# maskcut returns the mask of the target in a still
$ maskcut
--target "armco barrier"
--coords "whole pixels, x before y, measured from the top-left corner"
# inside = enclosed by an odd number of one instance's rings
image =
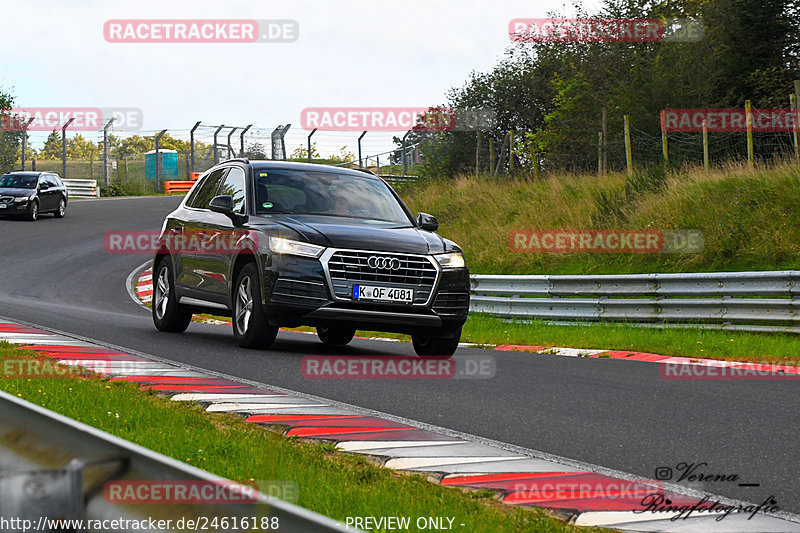
[[[94,197],[100,197],[100,191],[96,180],[86,179],[63,179],[62,181],[67,189],[69,198]]]
[[[250,524],[244,527],[231,527],[230,530],[250,531],[255,520],[262,516],[277,517],[280,531],[322,533],[357,531],[333,520],[279,499],[258,492],[254,503],[234,502],[217,502],[200,505],[145,505],[141,503],[133,505],[109,503],[104,497],[103,484],[106,480],[133,482],[168,480],[229,484],[227,480],[62,416],[0,391],[0,493],[0,516],[30,520],[34,526],[40,517],[66,519],[103,520],[114,519],[140,522],[170,520],[172,525],[161,531],[182,531],[186,529],[176,525],[179,519],[210,522],[215,518],[227,526],[210,530],[227,529],[229,524]],[[149,530],[140,526],[115,527],[118,531]],[[30,528],[44,532],[51,528]]]
[[[177,192],[188,192],[194,185],[196,181],[163,181],[165,194],[171,194]]]
[[[752,331],[781,331],[800,332],[800,271],[767,271],[759,272],[561,276],[535,275],[527,276],[471,275],[472,293],[470,310],[510,318],[534,318],[557,322],[608,321],[653,324],[668,326],[702,325],[711,328],[732,329]]]

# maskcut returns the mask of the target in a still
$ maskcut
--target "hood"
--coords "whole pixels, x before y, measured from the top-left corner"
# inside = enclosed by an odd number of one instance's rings
[[[402,253],[423,254],[441,253],[446,250],[444,240],[436,234],[410,226],[394,226],[361,219],[311,215],[277,215],[270,221],[296,233],[302,240],[327,247],[357,249]]]
[[[36,189],[12,188],[0,188],[0,196],[26,197],[33,195],[37,193]]]

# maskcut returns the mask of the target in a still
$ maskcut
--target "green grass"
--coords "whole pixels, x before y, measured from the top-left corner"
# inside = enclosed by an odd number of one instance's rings
[[[522,509],[498,503],[488,491],[469,493],[431,483],[423,475],[405,474],[378,467],[363,457],[332,451],[331,444],[304,442],[270,432],[235,415],[205,413],[199,405],[173,402],[152,392],[140,391],[134,384],[91,378],[64,380],[22,380],[0,379],[0,389],[41,406],[164,454],[227,478],[255,485],[256,480],[289,481],[298,485],[298,505],[340,520],[350,516],[451,516],[465,525],[460,531],[480,533],[530,531],[549,532],[598,531],[569,526],[538,509]],[[0,342],[0,360],[30,358],[32,353]]]
[[[800,336],[793,334],[766,334],[713,330],[673,328],[663,329],[631,326],[623,324],[600,324],[581,326],[547,324],[541,321],[524,322],[520,321],[507,321],[486,315],[472,314],[465,325],[461,341],[479,343],[569,347],[576,348],[634,351],[676,356],[759,362],[796,363],[800,360]]]
[[[663,171],[660,167],[640,172],[629,178],[622,174],[612,174],[602,178],[592,175],[552,175],[535,182],[528,177],[461,176],[424,183],[400,192],[413,212],[421,211],[433,214],[440,222],[440,234],[457,242],[463,247],[471,272],[483,274],[565,274],[683,272],[796,269],[800,266],[800,166],[788,163],[752,170],[736,165],[707,173],[701,169]],[[680,254],[541,254],[512,252],[508,245],[509,232],[516,229],[668,229],[700,230],[705,236],[705,248],[702,253]]]

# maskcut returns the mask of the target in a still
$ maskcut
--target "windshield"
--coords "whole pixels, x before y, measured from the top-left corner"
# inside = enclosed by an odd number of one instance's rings
[[[378,221],[404,225],[411,225],[406,212],[387,186],[377,179],[352,175],[319,171],[279,170],[260,170],[255,171],[256,187],[256,212],[262,214],[302,214],[335,216]]]
[[[7,174],[0,177],[0,188],[12,188],[31,189],[35,189],[37,184],[38,178],[37,176],[31,176]]]

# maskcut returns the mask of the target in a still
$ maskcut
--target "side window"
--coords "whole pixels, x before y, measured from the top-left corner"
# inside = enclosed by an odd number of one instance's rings
[[[245,172],[239,167],[232,167],[228,173],[218,192],[219,195],[231,195],[233,199],[233,210],[235,213],[244,214],[245,210]]]
[[[49,174],[44,177],[45,181],[51,188],[54,187],[58,187],[58,182],[57,184],[55,177],[51,174]]]
[[[224,175],[227,169],[220,169],[213,172],[204,178],[203,182],[199,184],[196,192],[186,204],[189,207],[200,209],[208,209],[211,200],[215,196]]]

